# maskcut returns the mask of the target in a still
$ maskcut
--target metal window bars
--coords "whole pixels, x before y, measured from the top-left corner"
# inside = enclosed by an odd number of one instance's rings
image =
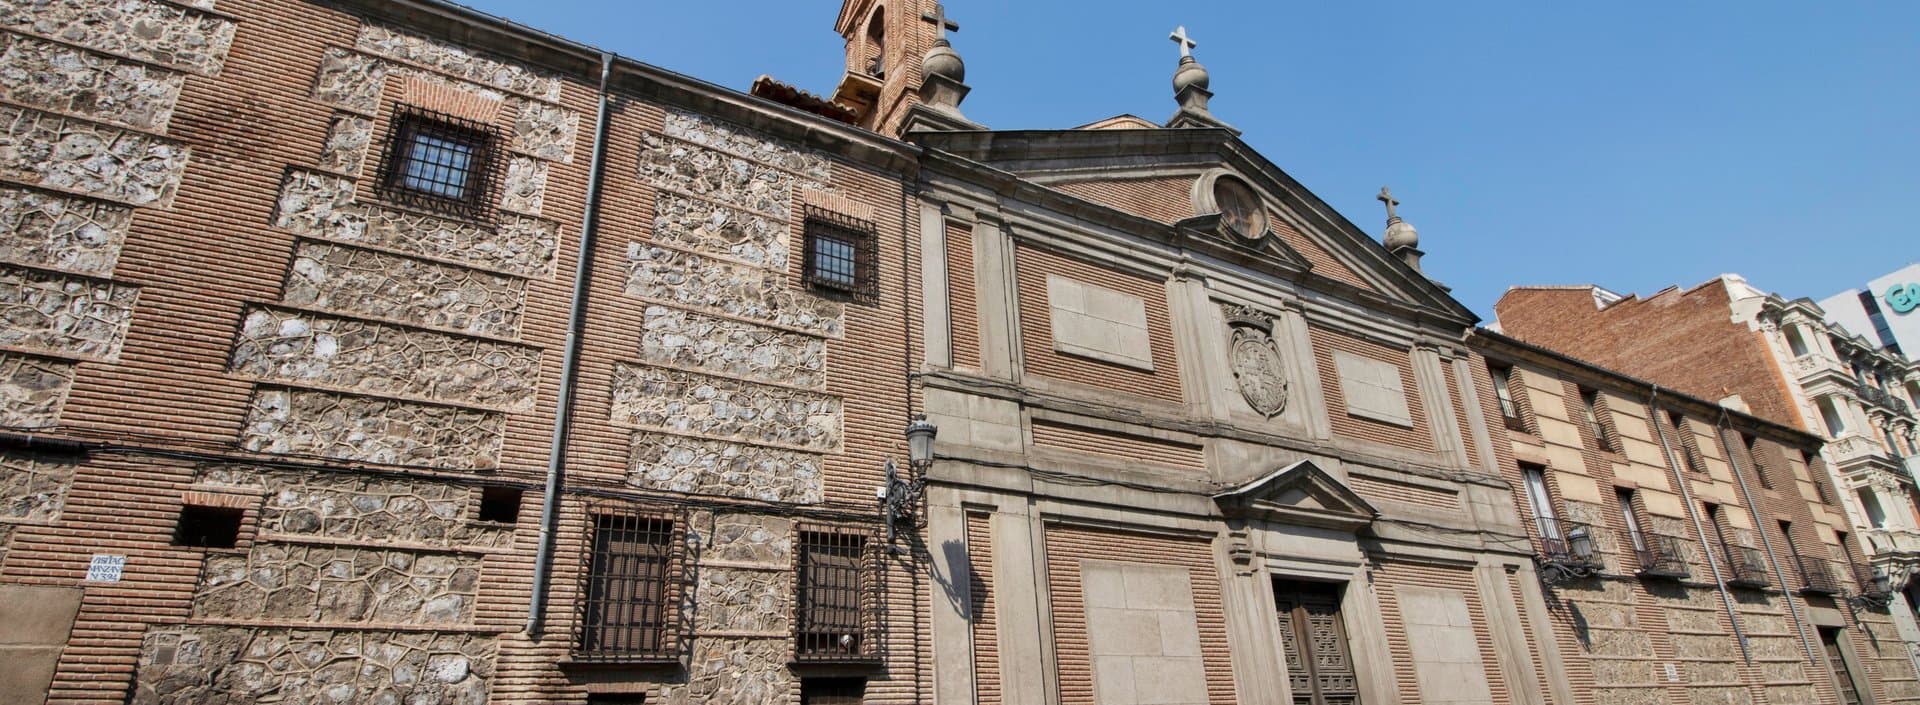
[[[1729,545],[1722,548],[1728,570],[1725,581],[1730,585],[1753,588],[1763,588],[1770,585],[1766,564],[1760,551],[1750,547]]]
[[[1795,587],[1804,593],[1830,595],[1838,595],[1845,591],[1831,561],[1814,557],[1796,556],[1799,584]]]
[[[794,615],[794,661],[799,662],[863,662],[879,660],[880,611],[882,584],[878,562],[877,541],[872,540],[871,532],[841,526],[805,525],[799,527],[795,556],[796,585]]]
[[[868,303],[877,295],[877,228],[874,223],[826,209],[808,206],[805,210],[804,226],[805,240],[803,279],[809,286],[846,295]]]
[[[1688,564],[1688,540],[1681,537],[1647,532],[1644,536],[1644,547],[1636,550],[1636,555],[1640,568],[1638,574],[1644,577],[1683,579],[1690,577],[1691,573]]]
[[[600,661],[641,661],[674,658],[678,647],[677,575],[681,556],[678,523],[670,516],[602,506],[591,509],[592,536],[589,550],[583,552],[583,599],[579,602],[575,659]]]
[[[378,196],[394,203],[470,219],[486,219],[492,216],[495,151],[493,132],[483,123],[413,106],[400,105],[389,123],[385,156],[378,179]]]

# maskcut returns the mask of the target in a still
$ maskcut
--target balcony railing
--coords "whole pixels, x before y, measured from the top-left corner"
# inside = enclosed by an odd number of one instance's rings
[[[1853,469],[1856,461],[1882,455],[1880,445],[1872,440],[1856,433],[1847,432],[1827,443],[1825,447],[1825,453],[1834,465],[1845,471]]]
[[[1538,518],[1536,522],[1539,530],[1541,547],[1541,558],[1547,561],[1585,565],[1598,565],[1599,561],[1593,542],[1593,528],[1588,524],[1551,518]]]
[[[1724,552],[1727,568],[1726,579],[1728,584],[1738,586],[1754,588],[1763,588],[1769,586],[1768,571],[1761,552],[1755,548],[1740,546],[1726,546]]]
[[[1808,378],[1825,373],[1841,377],[1845,376],[1845,372],[1836,360],[1823,354],[1811,353],[1795,358],[1792,364],[1797,377],[1804,383]]]
[[[1901,399],[1885,390],[1871,385],[1862,383],[1856,385],[1856,392],[1863,403],[1880,406],[1891,410],[1900,415],[1905,415],[1909,414],[1909,408],[1905,400]]]
[[[1882,574],[1878,573],[1868,564],[1856,563],[1851,563],[1847,566],[1853,577],[1855,594],[1865,597],[1871,600],[1884,601],[1890,597],[1891,591],[1889,581]]]
[[[1643,535],[1644,548],[1636,549],[1636,556],[1640,565],[1639,575],[1646,577],[1684,579],[1691,576],[1688,564],[1689,547],[1690,541],[1681,537],[1648,533]]]
[[[1793,586],[1804,593],[1831,595],[1840,594],[1843,590],[1838,574],[1829,560],[1803,556],[1796,557],[1798,584]]]

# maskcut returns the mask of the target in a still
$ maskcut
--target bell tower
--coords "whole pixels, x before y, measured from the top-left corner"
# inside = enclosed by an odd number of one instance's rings
[[[944,30],[957,27],[945,19],[935,0],[844,0],[835,28],[846,42],[846,70],[831,100],[856,111],[858,125],[888,135],[898,134],[910,108],[920,100],[918,95],[923,81],[923,58],[942,36]],[[938,22],[923,21],[923,16],[940,17]]]

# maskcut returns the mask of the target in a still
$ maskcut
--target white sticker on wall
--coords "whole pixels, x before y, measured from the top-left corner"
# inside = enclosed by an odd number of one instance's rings
[[[94,554],[91,559],[86,579],[87,582],[119,582],[126,562],[126,557],[122,555],[116,555]]]
[[[1674,663],[1669,662],[1664,664],[1663,663],[1666,676],[1669,682],[1680,682],[1679,673]]]

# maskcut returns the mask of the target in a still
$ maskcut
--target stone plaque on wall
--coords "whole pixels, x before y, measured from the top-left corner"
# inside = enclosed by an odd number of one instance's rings
[[[1113,704],[1202,705],[1209,702],[1189,572],[1184,567],[1087,560],[1081,564],[1089,656],[1092,663],[1096,702]]]
[[[1413,426],[1399,367],[1394,364],[1343,351],[1335,351],[1334,356],[1342,393],[1349,414],[1360,417],[1403,426]]]
[[[1061,352],[1151,371],[1153,366],[1144,301],[1140,298],[1110,289],[1049,273],[1047,280],[1049,315],[1055,350]]]
[[[1423,702],[1451,705],[1492,705],[1492,698],[1466,598],[1459,590],[1401,587],[1398,596]]]

